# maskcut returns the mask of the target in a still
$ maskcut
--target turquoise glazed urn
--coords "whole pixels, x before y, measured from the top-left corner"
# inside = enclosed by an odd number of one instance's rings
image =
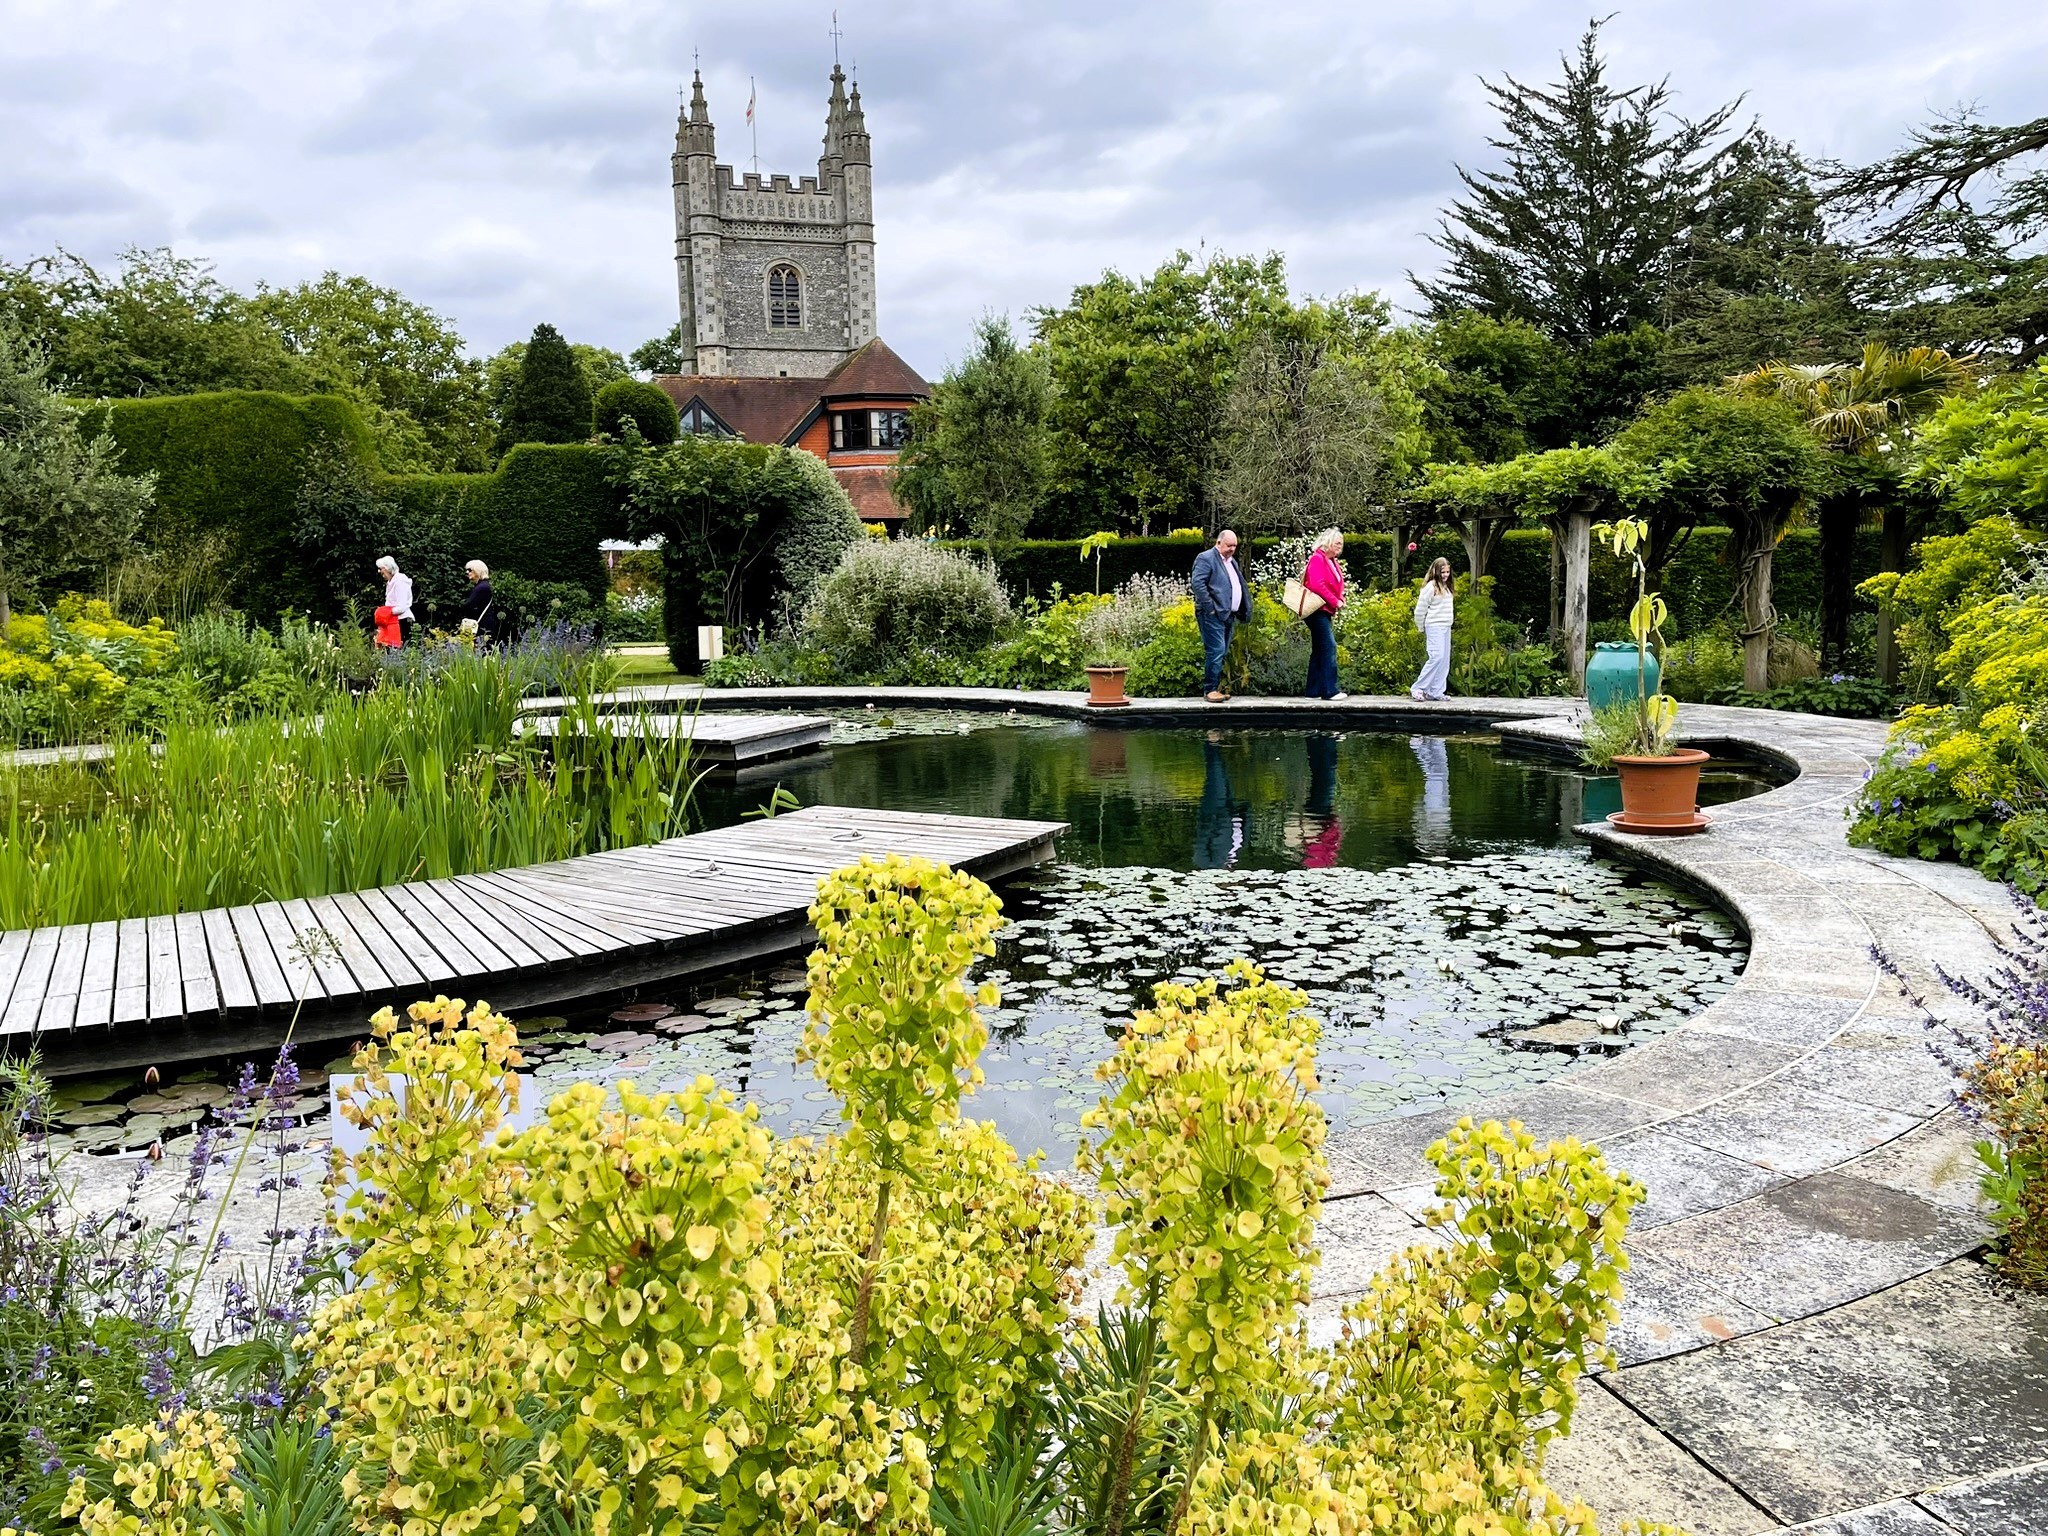
[[[1638,648],[1635,642],[1610,642],[1597,643],[1586,670],[1585,691],[1589,705],[1595,710],[1636,696],[1638,689]],[[1649,653],[1643,679],[1650,694],[1659,692],[1660,669],[1656,652]]]

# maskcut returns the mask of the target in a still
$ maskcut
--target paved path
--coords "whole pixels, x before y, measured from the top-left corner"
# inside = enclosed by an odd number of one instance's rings
[[[1057,823],[817,807],[661,842],[514,869],[324,897],[0,934],[0,1044],[36,1042],[51,1067],[103,1069],[170,1057],[220,1054],[274,1043],[292,1012],[302,1005],[301,1038],[357,1030],[377,1007],[439,992],[488,999],[501,1008],[530,1008],[665,977],[728,968],[805,942],[806,914],[821,876],[870,852],[924,855],[994,878],[1051,858]],[[333,948],[308,943],[324,933]]]

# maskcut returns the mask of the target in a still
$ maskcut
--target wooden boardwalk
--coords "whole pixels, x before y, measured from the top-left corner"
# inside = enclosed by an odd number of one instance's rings
[[[828,743],[832,722],[823,716],[744,714],[698,716],[642,713],[609,716],[610,727],[615,733],[688,738],[693,761],[716,768],[752,765],[817,751]],[[556,715],[538,715],[521,720],[519,728],[548,739],[558,734],[562,723]]]
[[[446,993],[505,1007],[529,1008],[745,962],[807,942],[806,912],[820,876],[869,854],[923,855],[992,879],[1050,859],[1060,823],[815,807],[664,842],[521,868],[322,897],[0,934],[0,1050],[20,1051],[32,1043],[58,1066],[117,1066],[206,1049],[239,1050],[273,1039],[302,1002],[301,1033],[311,1038],[355,1031],[378,1006]]]

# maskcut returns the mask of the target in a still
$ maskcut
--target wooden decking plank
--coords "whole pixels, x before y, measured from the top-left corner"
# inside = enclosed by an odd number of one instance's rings
[[[474,977],[484,970],[473,953],[454,937],[435,912],[426,909],[408,885],[387,888],[383,893],[394,907],[444,960],[451,969],[450,979]]]
[[[562,938],[536,922],[500,893],[475,881],[473,877],[463,875],[441,883],[458,894],[460,898],[517,937],[526,948],[538,957],[537,963],[551,965],[575,959],[579,953]]]
[[[296,949],[299,935],[285,914],[285,907],[274,901],[258,901],[252,909],[256,915],[256,931],[270,948],[270,955],[289,995],[286,999],[295,1009],[314,1001],[326,1001],[327,989],[319,984],[319,974]]]
[[[381,993],[390,987],[389,977],[375,955],[358,935],[339,896],[325,896],[309,899],[306,904],[313,922],[330,935],[340,952],[340,957],[358,992]]]
[[[59,927],[57,949],[36,1027],[40,1034],[67,1033],[73,1027],[89,943],[90,927],[84,923]]]
[[[176,914],[175,923],[184,996],[184,1008],[187,1016],[220,1011],[220,994],[207,944],[203,919],[198,911]]]
[[[292,986],[273,952],[256,907],[251,904],[229,909],[230,924],[246,966],[259,1006],[279,1006],[294,1002]]]
[[[255,903],[253,909],[259,931],[268,944],[292,1003],[295,1007],[306,1001],[324,1000],[326,994],[318,972],[297,949],[298,936],[281,904],[275,900]]]
[[[441,881],[411,882],[401,888],[432,913],[456,942],[469,952],[477,962],[473,974],[511,973],[521,969],[512,956],[487,933],[480,929],[443,893]]]
[[[361,893],[341,893],[332,898],[338,913],[349,925],[359,942],[371,955],[386,978],[386,985],[392,988],[424,986],[426,978],[366,904]]]
[[[22,964],[6,1009],[0,1016],[0,1034],[31,1033],[37,1028],[51,973],[56,959],[60,929],[40,928],[30,933]]]
[[[601,927],[583,921],[542,897],[494,874],[480,874],[462,877],[465,881],[484,889],[509,906],[525,914],[530,921],[545,928],[557,941],[568,946],[578,958],[612,954],[625,945]]]
[[[406,913],[392,901],[387,891],[378,889],[358,893],[366,912],[377,921],[394,944],[398,946],[411,966],[419,975],[421,985],[432,985],[453,979],[458,973],[456,966],[436,949],[430,939],[415,927]]]
[[[636,887],[654,896],[692,901],[699,906],[754,918],[789,909],[793,905],[808,906],[817,881],[796,872],[776,871],[774,879],[764,877],[769,873],[724,864],[712,873],[672,871],[652,863],[632,876]]]
[[[28,946],[31,930],[15,929],[0,934],[0,1014],[3,1014],[9,1001]]]
[[[148,1005],[150,1018],[154,1020],[171,1020],[182,1016],[184,999],[175,916],[164,914],[145,918],[149,969]]]
[[[117,922],[117,954],[114,998],[109,1022],[114,1025],[146,1021],[148,1014],[148,935],[145,920],[130,917]]]
[[[538,894],[573,903],[578,912],[619,932],[629,945],[655,944],[690,936],[718,923],[715,918],[695,919],[650,904],[645,886],[639,882],[602,883],[592,879],[573,881],[543,876],[521,881]]]
[[[459,880],[447,879],[433,882],[435,893],[523,971],[546,967],[552,957],[530,944],[508,919],[500,915],[487,899],[467,888]]]
[[[213,908],[201,913],[202,926],[222,1007],[230,1013],[246,1013],[258,1007],[257,994],[227,909]]]
[[[115,922],[103,920],[89,924],[87,953],[81,981],[74,1029],[102,1026],[111,1021],[118,943],[118,927]]]
[[[610,949],[627,948],[654,941],[655,935],[623,922],[605,920],[587,912],[578,904],[583,891],[573,883],[558,882],[542,872],[541,866],[502,872],[487,878],[504,888],[516,890],[531,901],[547,905],[558,903],[566,906],[565,917],[609,940]]]
[[[285,921],[290,925],[301,953],[309,955],[315,972],[326,995],[331,998],[342,998],[361,992],[363,988],[338,952],[340,938],[323,924],[307,899],[295,898],[279,903]]]

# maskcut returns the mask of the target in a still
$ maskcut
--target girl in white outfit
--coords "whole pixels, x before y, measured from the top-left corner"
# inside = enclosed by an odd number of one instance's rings
[[[1440,557],[1433,562],[1419,591],[1414,616],[1415,624],[1425,637],[1426,653],[1425,664],[1410,691],[1414,700],[1439,700],[1445,697],[1449,671],[1454,604],[1452,571],[1448,560]]]

